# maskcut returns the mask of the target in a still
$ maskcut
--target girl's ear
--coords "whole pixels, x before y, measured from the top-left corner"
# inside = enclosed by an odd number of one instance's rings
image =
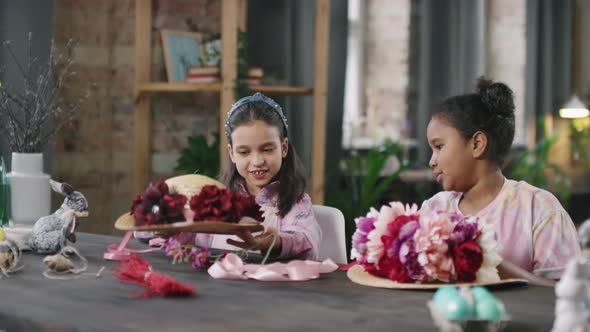
[[[284,139],[281,145],[281,150],[282,158],[285,158],[287,156],[288,152],[288,138],[284,138]]]
[[[228,143],[226,148],[228,152],[228,156],[229,155],[232,162],[235,163],[233,150],[230,144],[229,145]]]
[[[487,136],[484,132],[480,131],[477,131],[472,137],[471,141],[472,155],[475,159],[482,159],[484,156],[487,149]]]

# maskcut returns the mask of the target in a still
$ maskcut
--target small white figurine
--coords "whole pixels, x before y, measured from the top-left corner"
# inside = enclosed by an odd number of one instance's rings
[[[582,249],[582,255],[571,260],[568,264],[560,280],[555,287],[555,292],[557,297],[555,311],[555,320],[552,332],[590,332],[590,322],[589,324],[590,306],[589,296],[590,288],[590,259],[588,251],[590,248],[590,220],[586,220],[579,229],[579,239]]]

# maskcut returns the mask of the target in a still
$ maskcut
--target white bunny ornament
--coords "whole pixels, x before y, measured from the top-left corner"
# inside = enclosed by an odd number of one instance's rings
[[[77,218],[88,216],[88,204],[86,198],[82,193],[75,191],[71,185],[50,180],[50,185],[52,189],[66,197],[60,208],[50,215],[42,217],[38,220],[33,227],[29,244],[32,251],[42,254],[53,254],[59,251],[62,247],[66,246],[68,239],[71,243],[76,241],[75,230],[79,223]]]
[[[552,332],[590,332],[590,324],[588,319],[590,315],[590,255],[588,251],[590,248],[590,220],[586,220],[578,229],[579,241],[582,248],[582,255],[571,259],[555,288],[556,299],[555,314],[555,320]]]

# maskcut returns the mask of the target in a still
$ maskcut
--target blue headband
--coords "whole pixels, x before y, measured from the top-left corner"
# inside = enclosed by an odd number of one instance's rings
[[[232,105],[231,109],[227,113],[225,125],[225,133],[228,138],[231,134],[229,124],[230,119],[234,112],[240,107],[246,104],[253,102],[263,102],[269,106],[277,112],[284,126],[286,134],[288,130],[288,126],[287,119],[284,115],[282,109],[279,104],[272,99],[266,96],[259,92],[258,92],[253,95],[244,97],[240,99]]]

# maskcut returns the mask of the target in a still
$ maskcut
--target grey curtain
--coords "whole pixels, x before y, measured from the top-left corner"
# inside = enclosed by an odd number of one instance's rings
[[[410,59],[409,112],[408,117],[412,123],[414,136],[417,140],[415,157],[419,165],[426,165],[430,152],[426,138],[426,126],[429,120],[433,104],[451,95],[466,93],[472,90],[475,79],[483,74],[485,70],[485,2],[481,0],[439,0],[435,1],[425,0],[412,0]]]
[[[314,69],[314,42],[315,0],[287,0],[283,1],[249,0],[248,31],[250,47],[250,63],[264,66],[265,74],[273,73],[279,78],[285,79],[283,83],[298,86],[312,86]],[[346,63],[347,13],[347,0],[331,0],[330,5],[330,36],[328,70],[328,91],[326,153],[326,172],[335,167],[341,155],[342,125],[344,90],[344,79]],[[311,97],[283,97],[276,100],[284,106],[290,124],[290,135],[298,153],[306,166],[308,173],[311,169],[311,150],[313,142],[311,137],[312,103]]]
[[[551,0],[528,0],[527,5],[527,27],[526,36],[527,40],[526,95],[526,106],[527,122],[534,123],[538,117],[546,115],[557,115],[557,111],[562,104],[567,101],[571,93],[571,71],[572,25],[573,9],[572,0],[555,1]],[[542,128],[537,128],[533,125],[531,129],[535,128],[537,140],[544,135]]]

